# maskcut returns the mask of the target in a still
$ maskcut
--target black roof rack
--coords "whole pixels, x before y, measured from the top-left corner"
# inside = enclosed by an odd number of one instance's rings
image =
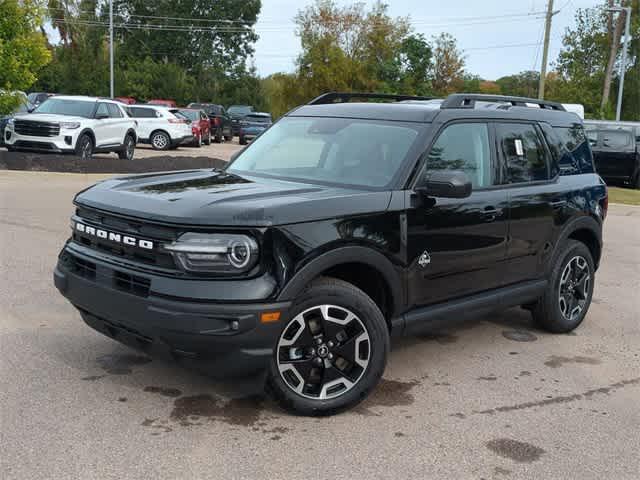
[[[329,92],[319,96],[308,103],[308,105],[316,105],[336,103],[348,103],[352,98],[367,99],[380,99],[397,101],[414,100],[430,100],[434,97],[423,97],[419,96],[403,95],[380,93],[343,92]]]
[[[559,103],[550,101],[521,97],[496,95],[482,94],[451,94],[441,103],[441,109],[448,109],[467,108],[474,109],[476,101],[504,103],[509,103],[513,106],[527,107],[527,104],[537,105],[543,109],[562,111],[566,111],[563,105]]]

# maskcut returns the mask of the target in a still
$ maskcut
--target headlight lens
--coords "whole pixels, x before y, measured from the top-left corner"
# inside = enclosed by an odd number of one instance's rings
[[[67,129],[76,129],[80,127],[80,123],[78,122],[60,122],[60,128]]]
[[[15,119],[13,118],[9,118],[7,122],[7,126],[13,127],[15,122]]]
[[[179,264],[185,271],[201,273],[221,273],[234,274],[246,272],[255,266],[258,260],[258,244],[254,239],[246,235],[238,234],[215,234],[185,233],[179,237],[177,241],[164,246],[165,250],[171,252]]]

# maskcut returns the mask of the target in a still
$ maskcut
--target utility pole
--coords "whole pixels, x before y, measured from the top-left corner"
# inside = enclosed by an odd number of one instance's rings
[[[546,16],[544,42],[542,62],[539,83],[538,98],[542,100],[544,97],[546,74],[550,36],[552,17],[559,11],[553,12],[553,0],[548,0],[548,4]]]
[[[631,7],[614,7],[607,10],[620,12],[620,14],[625,11],[625,29],[621,64],[620,71],[620,76],[616,112],[616,121],[619,121],[621,117],[621,113],[626,67],[628,46],[628,42],[630,34],[630,20],[632,11]]]
[[[114,98],[114,60],[113,27],[113,0],[109,0],[109,50],[110,72],[110,98]]]

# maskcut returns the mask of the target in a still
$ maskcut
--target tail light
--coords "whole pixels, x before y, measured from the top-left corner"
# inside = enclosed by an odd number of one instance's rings
[[[176,124],[187,124],[187,120],[183,119],[175,118],[169,118],[168,121],[169,123]]]

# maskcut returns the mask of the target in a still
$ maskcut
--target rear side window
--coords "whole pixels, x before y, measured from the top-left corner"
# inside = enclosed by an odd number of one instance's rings
[[[503,159],[506,172],[506,183],[522,183],[549,180],[549,160],[546,148],[535,126],[531,124],[502,123],[496,125],[496,130],[499,148]]]
[[[624,149],[630,146],[632,136],[628,133],[620,131],[602,131],[603,143],[603,147],[613,149]]]
[[[589,146],[593,136],[593,144],[597,144],[597,131],[586,131],[579,125],[575,125],[569,128],[567,127],[554,127],[553,129],[560,142],[559,161],[560,167],[566,171],[567,169],[578,170],[583,173],[588,173],[593,172],[593,161],[591,152]]]
[[[155,110],[148,108],[131,107],[130,106],[129,111],[132,117],[137,118],[155,118],[157,117],[156,112]]]
[[[474,188],[488,187],[496,183],[495,170],[492,165],[488,126],[484,123],[457,123],[446,127],[439,136],[432,147],[427,160],[427,171],[442,170],[458,170],[466,173]]]

